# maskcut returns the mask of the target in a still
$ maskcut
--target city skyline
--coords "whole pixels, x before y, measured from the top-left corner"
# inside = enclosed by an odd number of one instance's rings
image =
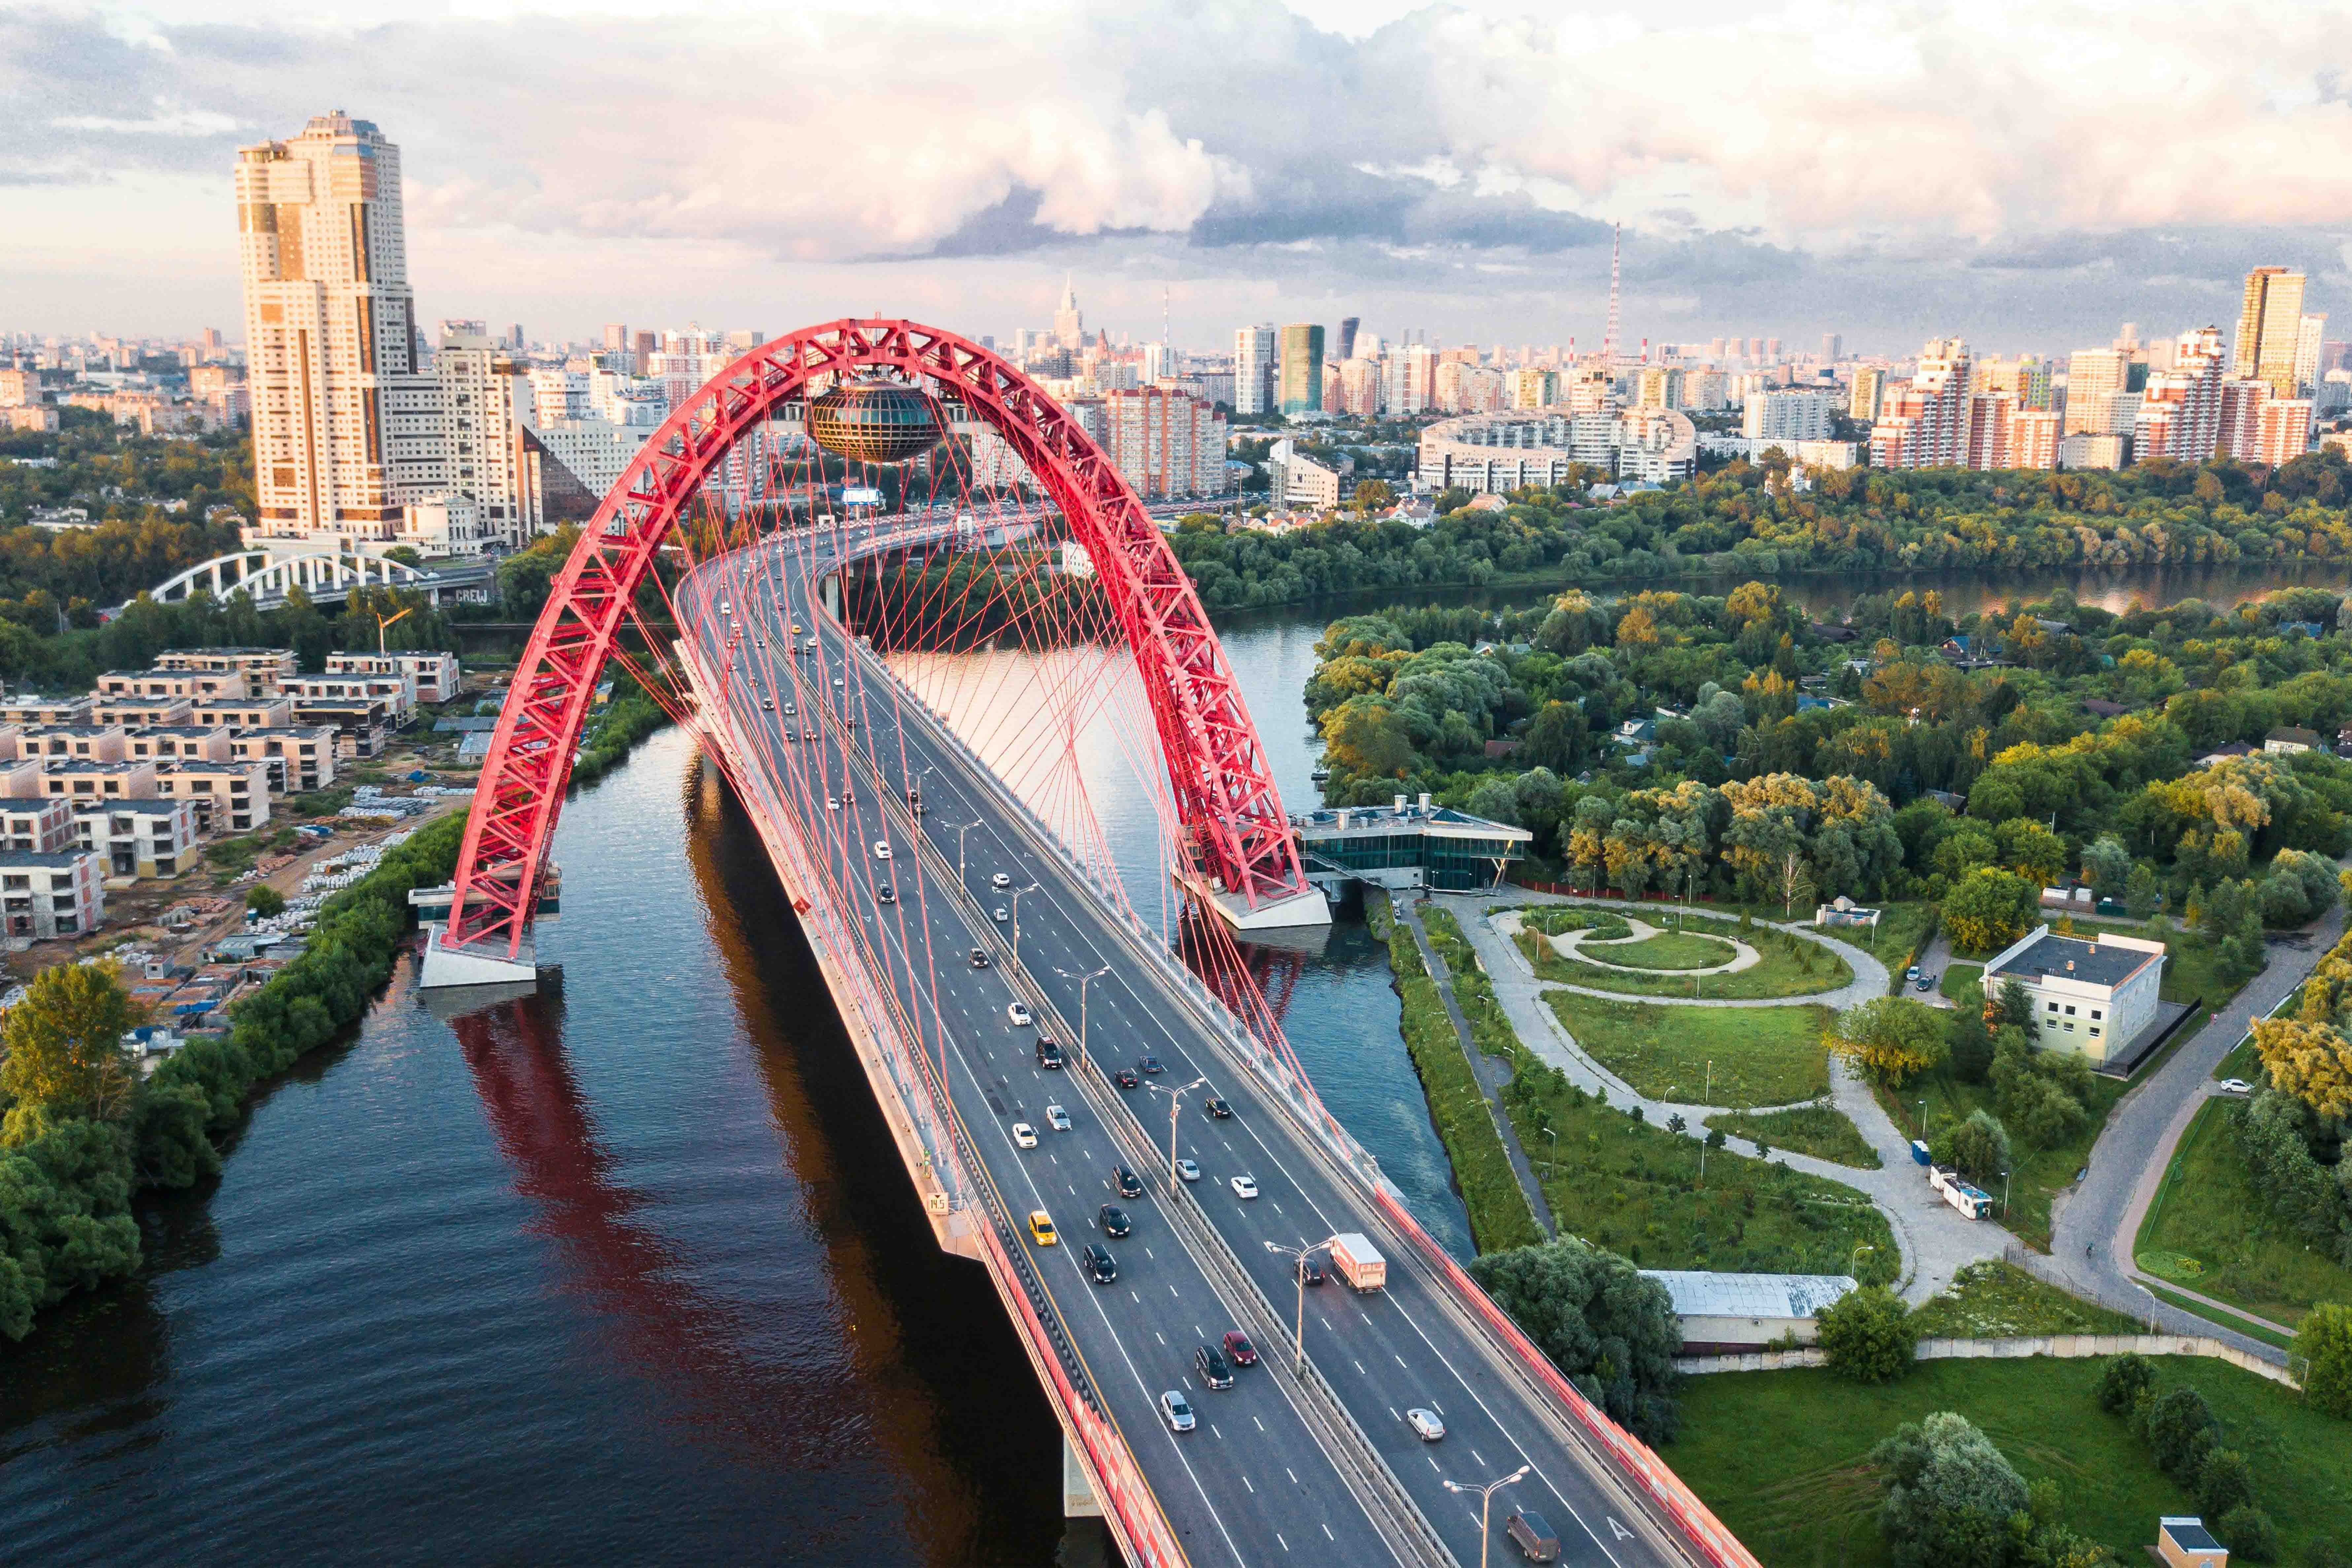
[[[1680,60],[1642,102],[1558,35],[1493,10],[1376,9],[1346,32],[1264,0],[1187,32],[1172,12],[1145,8],[1123,33],[1097,8],[1043,7],[1063,28],[985,30],[917,9],[903,79],[859,100],[782,85],[736,108],[744,133],[710,141],[660,132],[690,108],[666,83],[614,78],[610,65],[657,37],[686,61],[782,49],[775,25],[682,13],[623,19],[584,9],[537,28],[491,13],[361,29],[324,4],[264,30],[217,6],[175,7],[170,20],[69,7],[2,8],[0,174],[26,221],[0,241],[15,331],[163,332],[234,321],[237,275],[220,230],[229,151],[336,108],[379,122],[405,148],[418,314],[525,321],[549,339],[589,339],[601,321],[816,319],[882,309],[1000,334],[1050,320],[1060,279],[1076,271],[1092,320],[1139,340],[1157,336],[1163,305],[1185,347],[1216,348],[1239,321],[1360,319],[1386,336],[1598,342],[1605,326],[1610,219],[1625,221],[1625,336],[1685,342],[1727,331],[1843,335],[1848,352],[1897,353],[1935,332],[2055,352],[2105,340],[2119,319],[2179,329],[2234,321],[2244,271],[2265,263],[2305,272],[2315,310],[2344,288],[2345,131],[2318,71],[2352,49],[2343,23],[2265,13],[2246,20],[2272,47],[2207,49],[2214,23],[2161,10],[2133,37],[2147,66],[2181,71],[2190,98],[2166,100],[2168,157],[2144,155],[2158,105],[2122,80],[2095,125],[2054,111],[2053,79],[1987,88],[2033,96],[2042,137],[2074,124],[2059,165],[2040,175],[1986,143],[1994,98],[1925,121],[1895,114],[1930,43],[1957,80],[1991,56],[1998,20],[1854,18],[1847,46],[1874,63],[1834,72],[1779,52],[1770,16],[1738,26],[1754,79],[1724,79],[1717,34],[1634,25],[1612,57],[1629,82],[1650,54]],[[1953,172],[1932,203],[1885,168],[1846,163],[1817,92],[1832,86],[1848,113],[1903,128],[1910,158]],[[803,44],[851,79],[871,74],[873,41],[816,24]],[[1623,148],[1540,137],[1573,106],[1609,114]],[[2065,13],[2041,24],[2096,59],[2121,44],[2116,29]],[[856,109],[863,135],[824,161],[779,156]],[[2283,88],[2202,57],[2308,59],[2312,80]],[[1479,98],[1459,98],[1445,64],[1473,47],[1499,53]],[[590,79],[638,111],[596,121],[562,101]],[[926,83],[979,117],[951,138],[918,104]],[[1026,137],[991,90],[1020,80],[1047,133]],[[1413,91],[1414,113],[1376,113],[1360,99],[1381,86]],[[1756,117],[1767,150],[1748,148],[1722,123],[1732,110]],[[2127,147],[2132,178],[2086,196]]]

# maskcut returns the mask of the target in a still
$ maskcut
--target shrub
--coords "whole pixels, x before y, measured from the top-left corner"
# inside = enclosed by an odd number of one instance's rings
[[[2302,1321],[2294,1341],[2294,1352],[2307,1360],[2305,1385],[2305,1401],[2313,1407],[2339,1419],[2352,1419],[2352,1307],[2333,1303],[2322,1303],[2314,1307]]]
[[[257,884],[249,889],[246,900],[246,907],[254,913],[263,918],[270,918],[282,913],[286,907],[286,899],[279,890],[266,884]]]
[[[1819,1342],[1829,1366],[1843,1375],[1872,1384],[1893,1381],[1906,1374],[1915,1361],[1916,1336],[1909,1323],[1909,1310],[1898,1297],[1886,1288],[1874,1285],[1857,1288],[1822,1311],[1818,1319]]]
[[[2153,1363],[2138,1353],[2127,1353],[2111,1360],[2103,1371],[2096,1390],[2096,1397],[2102,1408],[2110,1415],[2127,1415],[2132,1412],[2140,1393],[2152,1390],[2155,1380]]]
[[[2196,1388],[2183,1386],[2137,1406],[2139,1433],[2161,1471],[2185,1488],[2193,1485],[2201,1472],[2206,1457],[2219,1441],[2219,1423],[2203,1396]]]
[[[1979,1107],[1947,1135],[1942,1153],[1946,1161],[1979,1185],[2000,1179],[2000,1173],[2011,1168],[2011,1152],[2009,1135],[1999,1120]]]
[[[2213,1531],[2237,1559],[2258,1563],[2268,1563],[2276,1561],[2279,1547],[2275,1528],[2269,1515],[2258,1506],[2244,1503],[2221,1518]]]
[[[1917,1424],[1906,1424],[1871,1450],[1870,1462],[1885,1474],[1886,1497],[1880,1510],[1880,1526],[1897,1568],[2007,1568],[2014,1546],[2009,1521],[2029,1507],[2029,1488],[1986,1436],[1956,1412],[1937,1412]]]
[[[2207,1454],[2199,1477],[2195,1496],[2202,1517],[2217,1519],[2255,1500],[2252,1468],[2244,1454],[2235,1449],[2216,1448]]]

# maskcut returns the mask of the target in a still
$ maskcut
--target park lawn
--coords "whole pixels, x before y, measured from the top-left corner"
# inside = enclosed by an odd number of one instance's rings
[[[1564,958],[1548,941],[1523,931],[1519,950],[1528,955],[1539,979],[1626,994],[1688,998],[1696,989],[1700,999],[1756,1000],[1816,994],[1849,985],[1853,978],[1850,966],[1832,951],[1806,940],[1759,927],[1743,932],[1724,925],[1708,933],[1748,942],[1761,954],[1761,963],[1737,973],[1712,975],[1650,974]]]
[[[1703,1145],[1689,1136],[1649,1125],[1576,1088],[1554,1069],[1525,1068],[1505,1099],[1562,1234],[1579,1236],[1647,1268],[1842,1274],[1854,1272],[1857,1247],[1863,1278],[1886,1282],[1899,1271],[1899,1259],[1887,1222],[1865,1195],[1842,1184],[1726,1150],[1705,1151],[1705,1186],[1699,1186]]]
[[[1938,989],[1941,994],[1958,1006],[1980,1003],[1980,988],[1979,983],[1983,968],[1982,964],[1956,962],[1948,964],[1938,979]]]
[[[2146,1272],[2293,1329],[2316,1301],[2352,1302],[2352,1272],[2313,1251],[2285,1223],[2273,1216],[2256,1194],[2229,1121],[2241,1101],[2216,1099],[2200,1109],[2175,1153],[2135,1242],[2136,1260]]]
[[[1823,1035],[1831,1019],[1827,1009],[1817,1005],[1744,1008],[1696,1007],[1600,998],[1553,990],[1544,996],[1580,1047],[1646,1098],[1738,1108],[1784,1106],[1825,1095],[1830,1086]]]
[[[1759,1112],[1726,1112],[1707,1117],[1703,1125],[1750,1142],[1760,1141],[1773,1150],[1785,1150],[1864,1169],[1879,1169],[1883,1161],[1847,1116],[1828,1104],[1815,1104]]]
[[[1916,1309],[1911,1321],[1920,1338],[1978,1338],[2063,1334],[2135,1334],[2143,1331],[2143,1324],[2127,1315],[2082,1300],[2003,1260],[1987,1259],[1967,1265],[1956,1276],[1952,1286]]]
[[[2049,1150],[2027,1150],[2020,1142],[2009,1194],[2011,1210],[2005,1219],[1996,1208],[1996,1220],[2028,1245],[2046,1253],[2051,1246],[2051,1205],[2056,1194],[2073,1184],[2115,1103],[2129,1087],[2126,1082],[2094,1074],[2085,1127],[2072,1138]],[[1998,1116],[1991,1085],[1963,1083],[1942,1068],[1893,1090],[1879,1084],[1873,1089],[1882,1107],[1906,1136],[1919,1136],[1922,1100],[1926,1101],[1927,1136],[1930,1142],[1979,1108]],[[2160,1053],[2142,1071],[2162,1060]]]
[[[1739,955],[1728,942],[1696,932],[1668,931],[1634,942],[1597,944],[1589,941],[1578,950],[1586,958],[1609,964],[1632,968],[1674,970],[1706,969],[1731,963]]]
[[[1891,1384],[1861,1384],[1822,1369],[1706,1374],[1682,1384],[1682,1434],[1661,1456],[1769,1568],[1875,1568],[1891,1561],[1874,1521],[1881,1484],[1866,1460],[1870,1448],[1902,1425],[1948,1409],[1975,1422],[2029,1481],[2048,1478],[2060,1484],[2066,1522],[2137,1563],[2161,1515],[2197,1512],[2189,1495],[2162,1476],[2123,1419],[2100,1411],[2094,1392],[2105,1361],[2039,1358],[1924,1362]],[[2222,1423],[2224,1445],[2246,1452],[2258,1479],[2258,1500],[2277,1524],[2284,1563],[2300,1562],[2306,1542],[2324,1533],[2341,1539],[2352,1512],[2352,1426],[2304,1407],[2291,1391],[2224,1363],[2193,1356],[2156,1358],[2159,1389],[2192,1384],[2203,1394]]]

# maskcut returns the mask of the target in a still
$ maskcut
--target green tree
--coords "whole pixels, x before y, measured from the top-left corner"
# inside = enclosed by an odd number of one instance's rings
[[[2135,867],[2129,852],[2113,834],[2105,834],[2084,847],[2082,858],[2083,876],[2101,900],[2116,899],[2123,895]]]
[[[1958,882],[1946,896],[1942,907],[1943,921],[1957,945],[1965,952],[1989,954],[2007,946],[2027,932],[2038,906],[2040,883],[1996,868],[1982,868]]]
[[[2027,1510],[2031,1496],[2024,1481],[1986,1436],[1956,1412],[1939,1412],[1903,1427],[1872,1449],[1871,1464],[1882,1472],[1887,1494],[1880,1510],[1880,1526],[1897,1568],[2008,1568],[2011,1546],[2009,1521]]]
[[[2269,1563],[2277,1560],[2278,1543],[2274,1523],[2265,1510],[2248,1502],[2220,1517],[2214,1527],[2214,1533],[2237,1559],[2257,1563]]]
[[[122,1113],[137,1079],[121,1037],[141,1020],[112,963],[59,963],[41,972],[29,985],[26,998],[9,1012],[0,1037],[8,1053],[0,1066],[0,1087],[20,1105],[68,1115],[86,1113],[102,1121]]]
[[[2338,1419],[2352,1419],[2352,1307],[2335,1303],[2320,1303],[2304,1317],[2295,1337],[2294,1353],[2305,1360],[2305,1397],[2307,1405]]]
[[[1946,1161],[1978,1185],[1989,1184],[2012,1167],[2010,1137],[1999,1120],[1979,1107],[1948,1135],[1943,1152]]]
[[[279,890],[266,884],[257,884],[248,890],[246,901],[247,910],[263,918],[270,918],[282,913],[288,901]]]
[[[2161,889],[2154,870],[2145,864],[2135,864],[2126,878],[2123,897],[2128,915],[2135,921],[2147,921],[2162,907],[2163,898]]]
[[[2146,1357],[2136,1353],[2127,1353],[2112,1359],[2102,1371],[2095,1395],[2102,1408],[2110,1415],[2129,1415],[2140,1394],[2152,1389],[2155,1383],[2154,1364]]]
[[[2207,1455],[2200,1471],[2195,1494],[2201,1516],[2215,1520],[2254,1501],[2253,1471],[2244,1454],[2232,1448],[2215,1448]]]
[[[2201,1394],[2195,1387],[2184,1386],[2170,1391],[2137,1408],[2140,1434],[2159,1468],[2181,1486],[2191,1486],[2200,1473],[2207,1455],[2219,1445],[2220,1424]]]
[[[1946,1023],[1947,1058],[1952,1075],[1962,1082],[1979,1083],[1986,1081],[1993,1058],[1992,1038],[1985,1021],[1983,1008],[1974,990],[1965,987],[1959,1004],[1948,1016]]]
[[[1938,1011],[1909,997],[1886,996],[1869,999],[1839,1014],[1824,1037],[1825,1047],[1878,1082],[1895,1086],[1942,1061],[1946,1047],[1944,1026]]]
[[[1663,1442],[1672,1437],[1677,1420],[1673,1359],[1681,1342],[1680,1328],[1665,1289],[1622,1258],[1570,1237],[1485,1255],[1471,1263],[1471,1275],[1588,1397],[1645,1441]]]
[[[1817,1315],[1819,1342],[1829,1366],[1844,1376],[1867,1383],[1889,1383],[1905,1375],[1914,1363],[1916,1336],[1909,1322],[1909,1309],[1885,1286],[1867,1285],[1848,1292]]]

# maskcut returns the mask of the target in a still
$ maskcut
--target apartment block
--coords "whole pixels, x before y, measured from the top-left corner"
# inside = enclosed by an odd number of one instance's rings
[[[2293,398],[2302,390],[2296,380],[2296,363],[2303,333],[2305,274],[2284,268],[2266,266],[2251,269],[2244,281],[2241,315],[2230,368],[2236,378],[2262,380],[2277,397]]]
[[[2252,461],[2273,466],[2292,461],[2310,449],[2315,407],[2310,398],[2267,399],[2258,411],[2258,428],[2252,454]]]
[[[71,802],[45,796],[40,798],[0,800],[0,847],[14,852],[53,853],[73,847],[77,841]]]
[[[2059,467],[2063,421],[2061,414],[2053,410],[2021,408],[2011,413],[2009,440],[2009,466],[2013,468],[2052,470]]]
[[[459,657],[452,652],[396,651],[378,654],[332,652],[326,658],[327,675],[365,675],[408,679],[413,684],[415,703],[436,704],[451,700],[457,695],[462,674]],[[1219,461],[1222,468],[1223,439],[1219,440]]]
[[[316,676],[299,676],[286,685],[285,693],[293,703],[298,722],[301,721],[306,709],[320,704],[374,703],[382,708],[386,724],[396,727],[413,715],[416,699],[414,679],[404,675],[324,674]]]
[[[76,803],[101,801],[152,801],[157,797],[157,763],[152,761],[107,763],[85,762],[52,763],[46,767],[43,779],[44,793],[50,796],[67,798]]]
[[[194,701],[242,698],[252,693],[245,671],[236,668],[204,670],[159,666],[143,671],[110,671],[98,678],[97,697],[108,699]]]
[[[194,726],[236,729],[276,730],[291,726],[295,722],[291,700],[280,695],[268,698],[194,703],[188,720]]]
[[[231,731],[194,725],[172,725],[132,730],[126,732],[126,752],[130,760],[228,762],[231,758],[233,740]]]
[[[185,698],[100,698],[91,708],[89,717],[94,724],[135,728],[187,724],[194,705]]]
[[[296,727],[290,725],[275,729],[221,731],[228,737],[230,760],[261,763],[268,771],[271,789],[283,793],[310,793],[331,785],[336,776],[337,733],[331,727]]]
[[[2114,397],[2127,391],[2131,357],[2128,352],[2118,348],[2079,349],[2070,356],[2067,377],[2063,436],[2124,434],[2110,424]]]
[[[50,699],[35,696],[24,696],[0,701],[0,723],[26,726],[68,725],[87,722],[93,702],[92,698]]]
[[[194,803],[184,798],[114,801],[77,805],[75,815],[79,846],[95,854],[105,874],[115,878],[176,878],[194,864],[197,833]]]
[[[1750,392],[1745,400],[1741,432],[1748,439],[1789,442],[1829,439],[1834,405],[1830,395],[1811,392]]]
[[[1220,495],[1225,489],[1226,422],[1211,405],[1180,392],[1153,388],[1107,393],[1102,400],[1107,431],[1104,447],[1123,477],[1146,500]]]
[[[237,671],[245,677],[247,684],[244,695],[265,697],[276,694],[281,683],[299,673],[293,649],[236,647],[211,648],[168,649],[155,656],[154,668],[168,670]]]
[[[100,763],[120,763],[127,758],[126,731],[121,725],[85,725],[32,727],[22,731],[19,740],[20,755],[39,758],[47,766],[72,761]]]
[[[39,941],[75,937],[98,930],[104,921],[103,889],[100,857],[84,849],[37,851],[10,848],[0,852],[0,916],[9,939]]]
[[[1888,373],[1882,367],[1857,367],[1853,373],[1849,395],[1848,417],[1861,423],[1874,424],[1878,417],[1882,402],[1888,384]]]
[[[155,797],[165,800],[187,800],[194,804],[199,832],[249,832],[268,823],[270,813],[269,769],[262,763],[184,759],[156,768]]]
[[[1967,457],[1969,416],[1969,350],[1963,339],[1931,340],[1923,349],[1913,378],[1890,385],[1871,437],[1872,466],[1888,468],[1959,467]]]

